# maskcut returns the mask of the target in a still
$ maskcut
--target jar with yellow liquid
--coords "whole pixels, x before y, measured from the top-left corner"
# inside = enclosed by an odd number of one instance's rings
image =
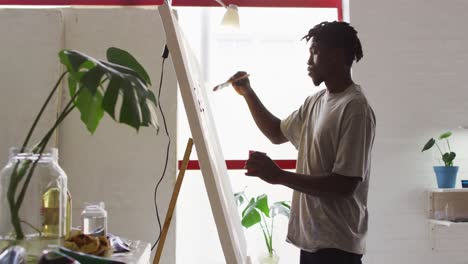
[[[59,241],[69,233],[71,225],[71,197],[67,188],[67,176],[58,163],[58,150],[54,148],[48,149],[41,155],[27,151],[20,152],[18,148],[12,148],[8,163],[0,173],[0,241],[11,240],[48,240],[53,244],[53,240]],[[30,169],[35,166],[34,170]]]
[[[61,232],[60,219],[60,195],[61,197],[60,189],[56,187],[49,188],[43,195],[42,198],[41,216],[42,218],[42,228],[41,232],[43,237],[59,237]],[[67,192],[66,205],[66,214],[64,224],[64,236],[68,237],[71,227],[71,196],[69,192]]]

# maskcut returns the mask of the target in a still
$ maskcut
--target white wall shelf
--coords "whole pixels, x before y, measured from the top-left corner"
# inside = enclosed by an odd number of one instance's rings
[[[445,220],[428,219],[429,223],[434,226],[442,226],[449,227],[453,226],[462,227],[468,227],[468,222],[457,222]]]
[[[439,193],[443,193],[466,192],[468,193],[468,188],[432,188],[427,190],[428,192]]]
[[[468,249],[468,222],[456,222],[441,220],[429,219],[429,234],[431,249],[436,252],[445,253],[455,253],[466,252]]]
[[[427,189],[427,210],[429,219],[456,220],[461,220],[468,219],[468,188],[464,188],[438,189],[435,188],[431,189]]]
[[[462,189],[463,188],[435,189],[427,189],[428,199],[428,219],[430,244],[433,251],[438,252],[446,253],[450,252],[455,253],[466,252],[468,249],[468,222],[451,221],[446,219],[468,219],[468,188]],[[436,218],[443,218],[441,219],[434,219]]]

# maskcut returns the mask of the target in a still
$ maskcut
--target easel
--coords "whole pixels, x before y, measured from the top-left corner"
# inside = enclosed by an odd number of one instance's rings
[[[193,141],[192,138],[189,138],[185,151],[181,166],[172,195],[167,213],[165,219],[159,243],[158,244],[155,256],[153,260],[153,264],[159,264],[159,263],[164,245],[173,215],[183,179],[189,162],[189,160],[193,145]]]
[[[242,225],[238,216],[238,211],[235,200],[225,161],[222,152],[222,147],[218,137],[213,118],[208,101],[207,90],[195,55],[190,48],[177,21],[174,11],[166,0],[158,9],[165,30],[167,47],[170,52],[172,61],[179,85],[180,93],[184,104],[191,133],[194,140],[205,186],[218,233],[218,237],[224,254],[224,258],[227,264],[251,264],[247,251],[247,245]]]

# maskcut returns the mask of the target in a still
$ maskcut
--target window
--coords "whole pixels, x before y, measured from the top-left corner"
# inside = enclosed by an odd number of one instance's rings
[[[0,5],[28,5],[45,6],[43,5],[52,6],[56,6],[79,5],[115,5],[113,6],[122,5],[126,6],[151,5],[161,5],[163,2],[163,0],[94,0],[92,1],[88,0],[0,0]]]
[[[249,149],[265,152],[273,159],[296,159],[297,152],[291,144],[273,145],[263,136],[256,126],[243,99],[231,87],[212,93],[210,88],[224,81],[238,70],[244,70],[250,73],[252,86],[266,107],[279,118],[284,118],[303,103],[306,97],[325,87],[315,87],[307,74],[307,61],[309,54],[309,44],[300,40],[312,26],[323,21],[338,20],[337,8],[273,8],[243,7],[239,8],[241,28],[237,33],[219,27],[225,9],[220,8],[182,7],[178,10],[180,23],[191,46],[197,55],[205,76],[210,104],[225,158],[229,160],[247,159]],[[225,263],[201,173],[197,171],[188,171],[183,184],[178,203],[177,220],[177,263]],[[281,186],[271,186],[256,178],[245,177],[243,170],[230,170],[229,174],[235,192],[241,191],[247,186],[246,192],[250,196],[256,196],[264,193],[268,194],[272,202],[282,200],[291,200],[292,190]],[[289,263],[298,263],[299,250],[285,242],[287,220],[280,215],[275,221],[275,232],[273,245],[281,259],[287,259]],[[255,258],[266,250],[261,232],[257,225],[245,231],[251,258]],[[183,155],[186,141],[191,134],[181,101],[179,102],[178,155]],[[191,159],[196,159],[196,154],[192,153]]]

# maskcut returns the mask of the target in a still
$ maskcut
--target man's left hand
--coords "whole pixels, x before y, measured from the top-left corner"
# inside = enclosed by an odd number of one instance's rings
[[[283,170],[277,166],[275,162],[265,154],[260,152],[255,152],[250,155],[246,163],[244,168],[249,171],[244,175],[251,176],[255,176],[271,184],[278,184]]]

